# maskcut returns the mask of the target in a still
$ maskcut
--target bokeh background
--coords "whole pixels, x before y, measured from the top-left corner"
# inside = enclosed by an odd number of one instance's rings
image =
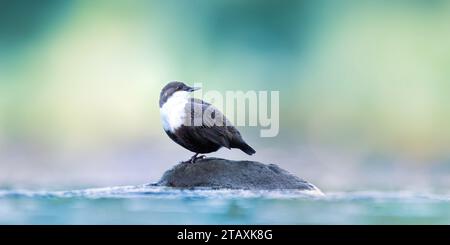
[[[325,191],[373,189],[390,190],[447,190],[450,184],[450,0],[374,1],[333,1],[179,0],[126,0],[66,1],[62,0],[14,1],[0,0],[0,187],[57,189],[117,185],[132,185],[156,181],[166,169],[190,157],[191,153],[171,142],[162,129],[159,116],[158,99],[160,89],[169,81],[202,82],[204,90],[280,90],[280,134],[274,138],[260,138],[258,127],[241,128],[244,137],[258,152],[250,158],[239,151],[222,150],[210,155],[235,159],[249,159],[276,164],[312,182]]]

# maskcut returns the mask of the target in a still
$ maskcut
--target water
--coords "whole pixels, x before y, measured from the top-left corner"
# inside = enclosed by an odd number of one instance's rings
[[[7,224],[450,224],[450,196],[407,192],[349,192],[320,194],[295,191],[263,191],[198,189],[194,190],[180,190],[171,188],[142,185],[143,186],[127,186],[65,191],[0,190],[0,224]]]

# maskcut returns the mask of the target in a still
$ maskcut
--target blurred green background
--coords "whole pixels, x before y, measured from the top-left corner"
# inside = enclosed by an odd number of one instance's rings
[[[143,183],[156,180],[169,167],[192,154],[175,144],[163,132],[159,117],[158,98],[160,89],[169,81],[202,82],[204,90],[280,90],[280,135],[275,138],[259,138],[259,128],[241,128],[244,137],[258,152],[253,158],[236,151],[222,150],[211,155],[236,159],[249,159],[275,163],[311,181],[325,190],[377,188],[388,189],[442,189],[449,186],[450,164],[450,1],[443,0],[351,1],[331,1],[181,0],[129,0],[65,1],[61,0],[11,1],[1,0],[0,5],[0,186],[59,188]]]

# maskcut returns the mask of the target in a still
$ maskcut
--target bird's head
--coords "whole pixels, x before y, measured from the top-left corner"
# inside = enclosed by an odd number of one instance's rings
[[[170,98],[173,96],[177,96],[188,97],[190,93],[199,89],[201,88],[191,87],[183,83],[184,82],[173,81],[164,86],[160,94],[160,102],[159,100],[160,107]]]

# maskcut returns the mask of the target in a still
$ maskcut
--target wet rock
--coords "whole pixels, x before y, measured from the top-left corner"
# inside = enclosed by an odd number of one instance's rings
[[[311,191],[316,191],[320,192],[320,190],[310,183],[293,175],[274,164],[265,164],[253,161],[237,161],[215,158],[204,158],[192,164],[188,163],[181,163],[166,171],[158,183],[154,184],[160,186],[166,186],[182,188],[207,187],[217,189],[221,188],[236,189],[265,190],[288,189]]]

